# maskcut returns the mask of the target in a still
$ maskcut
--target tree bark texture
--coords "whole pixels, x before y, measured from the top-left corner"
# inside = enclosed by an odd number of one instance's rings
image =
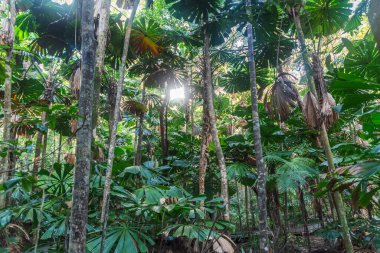
[[[97,35],[96,60],[95,76],[94,89],[94,93],[93,98],[94,102],[92,120],[92,124],[93,130],[97,125],[99,110],[100,93],[102,77],[104,69],[104,61],[108,35],[111,0],[97,0],[96,3],[97,7],[95,13],[95,19],[98,23],[98,29],[99,30],[95,31]]]
[[[210,132],[210,126],[209,111],[207,105],[206,99],[204,97],[203,104],[203,122],[201,138],[200,158],[199,161],[199,194],[205,194],[205,180],[208,163],[209,152]]]
[[[95,67],[94,21],[93,15],[94,9],[94,4],[92,0],[82,0],[82,7],[81,30],[82,51],[81,68],[82,68],[81,79],[81,85],[79,101],[79,113],[76,152],[76,159],[73,190],[70,231],[69,248],[69,253],[82,253],[86,252],[86,231],[88,206],[89,181],[91,165],[91,150],[92,128],[93,92],[93,87]]]
[[[129,18],[126,32],[124,40],[124,44],[122,58],[120,67],[119,72],[119,76],[117,84],[117,89],[114,113],[109,143],[108,152],[107,166],[103,196],[101,217],[102,229],[102,235],[100,252],[104,252],[105,240],[106,236],[107,224],[109,209],[109,203],[111,186],[112,178],[112,169],[114,157],[114,153],[116,141],[117,129],[118,122],[120,110],[120,105],[122,94],[125,75],[125,69],[127,58],[128,51],[129,47],[130,36],[132,28],[132,24],[139,4],[139,0],[135,0],[134,2],[132,11]]]
[[[247,26],[248,53],[249,65],[249,71],[251,91],[252,111],[254,142],[255,151],[256,159],[256,164],[258,176],[257,188],[258,192],[259,225],[259,246],[261,252],[269,252],[270,248],[268,236],[267,215],[267,209],[266,202],[267,198],[266,187],[266,174],[267,174],[263,158],[261,139],[260,126],[258,108],[257,86],[256,77],[255,59],[254,58],[253,33],[252,24],[248,21]],[[251,7],[251,0],[246,0],[247,13],[250,17]]]
[[[207,12],[203,14],[204,34],[204,51],[203,53],[204,57],[204,61],[205,81],[204,79],[205,97],[209,113],[211,134],[213,142],[214,143],[218,166],[220,170],[221,184],[221,196],[224,200],[224,204],[225,208],[223,215],[224,220],[229,220],[229,204],[228,187],[227,170],[223,153],[218,135],[218,132],[216,124],[216,118],[213,100],[213,95],[212,74],[210,52],[210,35],[208,29],[208,14]]]

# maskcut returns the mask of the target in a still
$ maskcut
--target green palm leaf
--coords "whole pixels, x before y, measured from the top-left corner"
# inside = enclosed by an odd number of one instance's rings
[[[320,35],[325,36],[330,35],[345,27],[349,19],[351,12],[352,5],[349,0],[310,0],[306,1],[305,10],[305,14],[302,18],[305,25],[303,26],[305,34],[309,36],[315,36]]]

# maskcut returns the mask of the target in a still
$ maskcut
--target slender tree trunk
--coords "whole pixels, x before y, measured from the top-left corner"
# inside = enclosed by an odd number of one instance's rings
[[[43,133],[40,131],[38,131],[37,136],[35,148],[35,153],[33,167],[33,176],[36,177],[39,170],[39,166],[40,162],[41,151],[43,139]],[[41,117],[41,121],[43,122],[45,121],[44,116],[44,111]]]
[[[48,134],[49,132],[47,128],[46,131],[43,136],[43,139],[42,154],[41,166],[40,169],[43,170],[45,168],[46,160],[47,159],[46,156],[48,140]]]
[[[306,45],[300,20],[298,10],[295,10],[295,8],[292,8],[292,12],[294,21],[296,27],[298,39],[301,45],[301,51],[308,80],[308,85],[310,90],[318,100],[318,96],[315,85],[313,81],[313,78],[311,66]],[[353,253],[353,247],[349,231],[346,215],[344,208],[344,204],[341,196],[339,192],[334,192],[333,196],[336,203],[336,207],[341,226],[342,226],[342,235],[344,243],[345,248],[348,253]],[[323,123],[320,130],[321,132],[321,139],[324,149],[328,163],[328,167],[330,172],[335,172],[335,166],[333,160],[333,156],[329,142],[327,131],[324,123]]]
[[[160,117],[159,115],[160,126],[161,144],[163,160],[163,164],[167,163],[168,152],[168,148],[167,129],[167,111],[170,98],[170,90],[168,84],[166,84],[165,91],[165,97],[162,103],[160,110]]]
[[[43,135],[43,136],[42,157],[40,170],[45,168],[46,160],[46,156],[48,140],[48,133],[49,133],[47,125],[47,120],[48,116],[47,112],[43,112],[42,118],[42,122],[45,123],[46,130]],[[49,109],[50,107],[51,109],[51,104],[53,100],[54,90],[54,86],[52,80],[52,75],[50,72],[48,79],[46,80],[45,81],[44,100],[48,102]]]
[[[256,194],[254,190],[253,192],[251,188],[249,196],[250,195],[251,197],[250,205],[252,220],[252,230],[253,232],[256,228],[256,224],[255,215],[254,206],[252,198],[252,196],[255,196],[255,194],[257,198],[257,195]]]
[[[241,233],[243,229],[242,222],[241,212],[240,203],[239,184],[238,186],[238,182],[236,176],[235,179],[235,185],[236,189],[237,205],[238,217],[239,221],[240,233]]]
[[[82,0],[81,38],[82,43],[81,47],[82,53],[81,66],[82,70],[81,77],[81,85],[79,101],[79,113],[76,152],[76,161],[74,177],[71,218],[71,223],[69,245],[69,253],[82,253],[86,252],[86,229],[88,213],[88,203],[89,181],[91,166],[91,150],[92,128],[93,92],[93,87],[95,67],[94,21],[93,16],[94,8],[94,4],[92,0]]]
[[[188,133],[190,124],[190,98],[191,92],[192,74],[192,68],[190,67],[189,83],[188,84],[185,80],[183,87],[184,87],[184,99],[185,117],[185,133]]]
[[[94,93],[93,97],[94,103],[92,115],[92,128],[95,129],[97,125],[99,110],[100,93],[102,77],[104,69],[104,63],[107,41],[109,26],[110,8],[111,4],[111,0],[96,0],[96,5],[94,16],[98,23],[98,29],[96,32],[97,37],[96,58],[95,76],[94,85]]]
[[[209,112],[210,123],[210,127],[212,139],[215,146],[215,150],[218,164],[220,170],[221,182],[221,196],[224,200],[225,212],[224,210],[223,216],[224,220],[229,220],[229,205],[228,186],[227,171],[225,163],[225,159],[218,135],[218,132],[216,124],[216,118],[213,100],[213,95],[212,74],[210,54],[210,34],[208,30],[208,12],[203,13],[204,35],[204,64],[205,78],[204,82],[205,88],[205,97],[207,104]]]
[[[48,136],[47,117],[47,112],[42,112],[41,117],[41,122],[45,129],[46,128],[44,132],[39,131],[37,136],[34,161],[33,169],[33,173],[34,177],[38,177],[37,176],[39,169],[44,169],[46,160],[47,141]],[[49,78],[46,80],[45,78],[45,84],[44,97],[43,95],[44,100],[48,102],[48,104],[49,108],[50,108],[54,93],[54,89],[52,81],[52,76],[53,75],[49,74]],[[42,148],[42,153],[41,151]]]
[[[352,253],[354,252],[349,229],[343,201],[341,194],[337,191],[333,191],[333,197],[335,201],[336,209],[340,222],[342,229],[342,235],[345,248],[347,252],[348,253]],[[333,173],[335,171],[335,167],[333,159],[333,155],[332,153],[326,128],[324,124],[322,124],[321,135],[321,139],[325,150],[326,156],[328,163],[329,171]]]
[[[5,25],[0,32],[0,45],[3,44],[9,47],[6,49],[5,68],[4,97],[4,105],[3,110],[4,114],[3,123],[3,141],[6,142],[12,141],[11,132],[12,103],[11,101],[12,93],[12,54],[14,38],[14,27],[16,16],[15,0],[4,0],[0,8],[0,15],[7,11],[6,16],[2,21],[2,24]],[[11,166],[10,155],[11,157],[11,147],[9,146],[7,150],[6,156],[2,159],[2,167],[0,171],[0,183],[7,181],[8,177]],[[0,209],[7,206],[7,198],[6,194],[0,194]]]
[[[209,152],[210,132],[210,125],[209,112],[207,104],[205,97],[205,92],[204,90],[203,109],[203,122],[201,138],[200,156],[199,163],[199,193],[200,195],[205,194],[205,180],[208,163]],[[203,203],[202,201],[202,205],[203,207]]]
[[[298,191],[300,207],[302,213],[304,224],[304,233],[306,237],[308,249],[308,252],[310,253],[311,251],[310,235],[308,227],[308,214],[306,208],[303,191],[301,187],[298,187]]]
[[[252,112],[253,128],[255,153],[256,157],[256,165],[258,173],[258,180],[257,184],[258,192],[259,223],[259,236],[260,240],[259,243],[261,252],[269,252],[270,249],[268,236],[267,215],[267,210],[266,201],[267,197],[266,188],[266,170],[263,158],[261,139],[260,126],[258,109],[257,86],[256,79],[255,58],[254,60],[253,33],[252,25],[249,21],[247,24],[248,50],[249,70],[251,90]],[[251,0],[246,0],[247,13],[250,17],[251,7]]]
[[[57,163],[60,163],[62,148],[62,133],[59,133],[59,139],[58,152]]]
[[[245,208],[246,224],[246,228],[248,232],[248,233],[249,238],[251,234],[249,217],[249,208],[250,204],[249,202],[250,200],[249,195],[248,186],[244,186],[245,192],[244,191],[245,199]]]
[[[136,150],[134,156],[134,165],[141,165],[142,159],[142,149],[143,131],[143,126],[145,114],[146,113],[142,112],[139,117],[138,135],[137,144]],[[146,89],[145,85],[143,83],[142,94],[142,98],[141,102],[144,106],[146,105],[145,101]]]
[[[129,18],[126,32],[124,40],[124,44],[122,58],[120,67],[119,72],[119,76],[117,84],[117,91],[115,105],[112,128],[110,133],[110,137],[108,151],[107,168],[104,188],[104,192],[103,196],[101,217],[102,229],[102,236],[101,243],[100,252],[104,252],[106,234],[109,209],[109,205],[110,193],[112,177],[112,170],[116,140],[118,120],[118,117],[120,109],[120,103],[122,95],[123,86],[125,75],[125,69],[127,57],[129,46],[130,37],[132,26],[133,21],[139,4],[139,0],[135,0],[134,2],[132,11]]]

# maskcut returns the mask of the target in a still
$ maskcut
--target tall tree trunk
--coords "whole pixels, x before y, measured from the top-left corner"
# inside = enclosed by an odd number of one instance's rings
[[[74,178],[72,203],[71,218],[71,224],[69,244],[69,252],[82,253],[86,252],[86,229],[88,213],[88,203],[89,181],[91,166],[91,150],[92,128],[93,92],[93,87],[95,67],[94,21],[93,16],[94,8],[94,4],[92,0],[82,0],[81,39],[82,43],[81,47],[82,53],[81,66],[82,70],[81,77],[81,85],[79,101],[79,113],[76,152],[76,160]]]
[[[255,188],[250,188],[250,194],[249,194],[251,197],[250,205],[252,220],[252,230],[253,232],[256,228],[256,222],[255,213],[254,208],[255,210],[252,198],[252,196],[255,196],[256,194],[256,200],[257,198],[257,192],[253,189]]]
[[[256,157],[256,164],[258,175],[258,181],[257,185],[258,191],[259,224],[259,244],[261,252],[269,252],[270,248],[268,236],[267,215],[267,210],[266,201],[267,197],[266,188],[266,170],[263,158],[261,139],[260,126],[258,108],[257,86],[256,79],[256,74],[253,43],[254,43],[253,37],[253,33],[252,24],[248,21],[247,26],[248,53],[249,65],[249,70],[251,91],[252,111],[253,128],[255,153]],[[250,18],[251,15],[251,0],[246,0],[246,5],[247,13]]]
[[[51,107],[51,103],[53,102],[54,90],[53,77],[51,71],[47,80],[45,80],[44,100],[48,102],[49,110]],[[45,169],[46,160],[46,156],[48,140],[48,136],[49,130],[47,126],[47,120],[48,116],[47,112],[43,112],[43,117],[42,115],[43,123],[45,120],[46,124],[46,130],[43,135],[44,137],[43,141],[42,152],[41,169]]]
[[[245,199],[245,208],[246,224],[246,228],[248,232],[248,236],[250,237],[251,233],[250,227],[249,214],[249,208],[250,202],[249,204],[250,200],[249,195],[248,186],[244,186],[245,192],[244,191]]]
[[[203,102],[203,122],[201,138],[200,156],[199,163],[199,194],[205,194],[205,180],[208,163],[209,152],[210,132],[210,125],[209,112],[207,104],[205,97],[205,90],[203,93],[204,97]]]
[[[187,133],[189,132],[190,122],[190,109],[191,111],[190,104],[191,87],[192,79],[192,69],[190,66],[189,77],[189,82],[188,84],[185,80],[183,87],[184,87],[184,100],[185,118],[185,133]]]
[[[239,187],[236,175],[235,177],[235,184],[236,190],[237,204],[237,208],[239,223],[240,232],[241,234],[243,229],[242,222],[241,211],[240,204],[240,200]]]
[[[33,173],[34,177],[38,177],[37,176],[39,169],[44,169],[46,157],[47,143],[48,132],[47,121],[47,112],[42,112],[41,117],[41,123],[45,130],[44,132],[39,131],[37,135],[37,136],[34,161],[33,168]],[[49,108],[50,108],[54,93],[54,88],[52,80],[52,75],[50,72],[49,75],[48,80],[44,78],[45,84],[44,94],[43,96],[44,100],[48,102],[48,104]],[[42,148],[42,153],[41,151]]]
[[[59,137],[58,152],[57,163],[60,163],[62,148],[62,133],[59,133]]]
[[[299,200],[301,212],[303,217],[304,225],[304,233],[306,237],[308,249],[308,252],[310,253],[311,251],[310,235],[308,225],[308,214],[306,208],[304,197],[304,194],[302,189],[299,185],[298,190]]]
[[[210,121],[210,127],[212,139],[214,143],[218,166],[219,166],[221,179],[221,196],[224,200],[224,204],[225,208],[223,215],[224,220],[230,220],[229,211],[229,205],[228,186],[227,171],[223,152],[218,135],[218,132],[216,124],[216,118],[213,99],[213,93],[212,74],[210,54],[210,34],[208,30],[208,12],[203,13],[204,37],[204,50],[203,54],[204,58],[204,64],[205,78],[204,83],[205,87],[205,97],[208,108]]]
[[[141,113],[139,116],[138,136],[137,141],[137,145],[134,156],[134,165],[141,165],[142,159],[142,147],[143,133],[144,129],[143,126],[145,114],[145,112],[141,112]],[[146,104],[145,100],[146,92],[146,88],[144,83],[143,85],[142,92],[142,96],[141,103],[145,106]]]
[[[47,128],[46,131],[43,136],[42,155],[41,153],[42,160],[41,158],[41,164],[40,168],[42,171],[45,167],[47,157],[46,156],[48,140],[48,134],[49,132]]]
[[[43,139],[43,133],[40,131],[38,131],[37,136],[35,148],[35,153],[33,167],[33,176],[36,177],[39,170],[39,166],[40,162],[41,151]],[[44,118],[45,113],[43,112],[41,116],[41,118],[42,124],[45,120],[45,116]]]
[[[97,125],[99,110],[100,93],[102,77],[104,70],[104,63],[107,41],[109,26],[110,8],[111,4],[111,0],[96,0],[96,5],[94,16],[98,23],[97,27],[99,28],[95,31],[97,36],[96,58],[96,62],[95,73],[93,102],[94,106],[93,105],[92,120],[92,128],[94,129]]]
[[[161,105],[159,118],[160,124],[160,128],[161,144],[163,160],[163,164],[167,163],[168,152],[168,148],[167,129],[167,114],[168,106],[170,98],[170,90],[168,84],[166,84],[165,89],[165,97]]]
[[[309,89],[314,95],[318,100],[318,96],[315,85],[313,81],[313,71],[311,68],[309,57],[301,24],[299,16],[299,8],[292,7],[292,13],[297,32],[298,39],[300,43],[302,56],[307,76]],[[336,203],[336,207],[341,226],[342,226],[342,235],[344,243],[345,248],[348,253],[353,253],[353,247],[349,231],[346,214],[344,208],[344,204],[342,200],[341,194],[338,192],[334,192],[333,196]],[[320,130],[321,134],[321,139],[324,149],[328,163],[328,167],[330,172],[335,172],[335,166],[333,161],[333,157],[326,128],[323,122]]]
[[[12,54],[14,38],[14,27],[16,16],[15,0],[4,0],[0,8],[0,15],[7,11],[6,16],[2,21],[2,25],[5,25],[0,32],[0,45],[4,44],[9,47],[6,49],[5,68],[4,95],[4,105],[3,109],[4,113],[3,124],[3,141],[6,142],[12,141],[11,132],[12,103],[11,101],[12,94]],[[0,182],[4,182],[8,180],[9,171],[11,167],[10,154],[11,156],[11,149],[9,145],[6,155],[3,159],[2,164],[2,168],[0,171]],[[7,206],[7,198],[6,194],[0,194],[0,209]]]
[[[101,217],[102,229],[102,236],[101,243],[100,252],[104,252],[105,240],[106,236],[107,224],[109,209],[109,204],[111,184],[112,170],[116,140],[117,130],[120,108],[120,103],[122,95],[123,86],[125,75],[125,69],[127,57],[129,46],[130,37],[132,26],[133,21],[139,4],[139,0],[135,0],[134,2],[132,11],[129,18],[126,32],[124,40],[124,44],[122,57],[119,72],[119,76],[117,84],[117,92],[115,101],[115,105],[112,128],[110,134],[108,153],[107,166],[103,196]]]
[[[347,253],[352,253],[354,252],[350,234],[350,229],[349,229],[343,201],[342,197],[339,191],[334,191],[333,193],[333,197],[335,201],[336,209],[340,223],[342,227],[342,235],[345,248]],[[322,124],[321,135],[321,139],[325,150],[326,158],[327,158],[329,171],[333,173],[335,171],[335,167],[332,153],[326,128],[324,124]]]

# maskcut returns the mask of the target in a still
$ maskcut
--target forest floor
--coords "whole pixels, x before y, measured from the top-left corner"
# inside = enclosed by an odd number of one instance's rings
[[[331,249],[331,248],[322,237],[318,236],[311,235],[310,238],[312,253],[342,253],[345,251],[343,250],[337,250]],[[357,253],[376,253],[376,251],[375,250],[367,249],[363,249],[356,247],[354,247],[354,252]],[[300,247],[301,253],[308,253],[308,251],[307,247]]]

